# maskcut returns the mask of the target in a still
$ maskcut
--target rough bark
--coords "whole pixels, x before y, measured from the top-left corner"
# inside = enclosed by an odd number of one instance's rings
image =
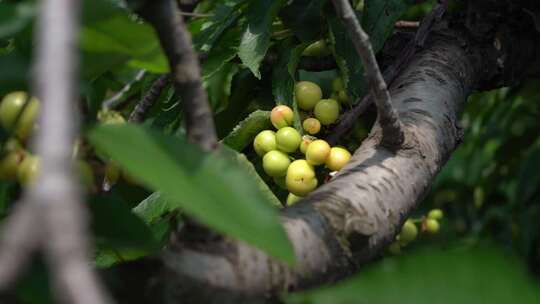
[[[379,124],[382,130],[383,135],[381,141],[381,145],[391,148],[398,148],[404,141],[404,135],[403,128],[398,115],[392,103],[392,99],[388,91],[386,82],[380,70],[368,36],[362,28],[348,0],[333,0],[334,5],[346,28],[355,46],[356,51],[359,55],[366,72],[365,73],[370,90],[370,94],[377,108]]]
[[[165,303],[213,302],[224,303],[228,300],[238,304],[242,299],[264,295],[275,295],[288,290],[303,288],[338,279],[358,270],[362,265],[379,255],[384,247],[393,241],[404,220],[423,199],[435,178],[461,140],[462,132],[457,119],[467,97],[473,89],[482,89],[512,83],[525,74],[524,62],[534,62],[540,53],[537,34],[497,25],[498,43],[494,44],[491,37],[485,37],[480,41],[474,39],[456,23],[451,32],[445,24],[425,42],[425,47],[399,75],[389,90],[405,129],[405,143],[399,150],[392,151],[378,145],[382,134],[380,124],[376,123],[369,136],[355,153],[347,166],[334,178],[293,207],[284,210],[282,214],[283,225],[294,247],[299,262],[293,269],[270,258],[264,253],[241,242],[227,239],[203,243],[182,242],[180,238],[165,252],[163,277],[157,280],[164,289]]]
[[[190,34],[187,30],[182,17],[179,13],[178,6],[174,0],[154,0],[146,1],[138,11],[139,14],[153,26],[157,33],[164,51],[168,59],[172,76],[176,90],[181,97],[183,107],[185,115],[185,121],[188,140],[198,145],[204,150],[211,151],[217,147],[218,143],[211,109],[207,98],[207,94],[202,85],[201,74],[197,55],[192,46]]]

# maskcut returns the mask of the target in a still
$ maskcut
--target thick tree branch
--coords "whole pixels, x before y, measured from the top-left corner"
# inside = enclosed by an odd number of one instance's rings
[[[398,76],[390,90],[396,109],[400,114],[407,135],[405,144],[396,151],[389,151],[378,144],[382,135],[381,123],[376,123],[369,136],[355,153],[347,166],[332,180],[292,207],[284,210],[282,217],[284,227],[294,247],[299,261],[294,269],[272,259],[262,252],[243,243],[229,239],[192,243],[183,242],[181,238],[166,252],[164,270],[158,281],[165,297],[164,302],[207,303],[239,303],[242,298],[280,293],[288,290],[307,287],[347,276],[378,255],[386,245],[393,241],[403,222],[429,191],[431,184],[463,137],[458,117],[468,95],[474,89],[487,88],[487,79],[502,86],[508,75],[526,75],[526,69],[514,61],[534,62],[538,59],[540,47],[536,34],[500,27],[506,33],[499,49],[489,40],[476,41],[465,32],[458,21],[455,31],[444,27],[431,34],[423,49]],[[502,69],[495,63],[506,58]]]
[[[167,56],[176,89],[182,100],[184,112],[186,117],[186,127],[188,139],[208,151],[212,150],[217,147],[218,143],[214,125],[212,112],[207,99],[207,95],[202,85],[201,73],[196,53],[193,49],[190,35],[185,26],[182,17],[178,12],[177,3],[173,0],[148,0],[137,12],[154,27],[159,37],[162,46]]]
[[[447,2],[443,2],[436,5],[433,9],[422,21],[419,28],[416,33],[414,38],[406,45],[404,51],[400,53],[396,60],[386,68],[383,74],[383,77],[387,84],[391,85],[401,70],[403,70],[409,63],[416,52],[423,47],[424,43],[433,27],[436,21],[441,19],[447,9]],[[357,119],[362,115],[372,102],[372,99],[370,95],[366,95],[349,111],[344,113],[340,118],[337,125],[326,139],[331,144],[336,144],[341,137],[352,128]]]
[[[398,147],[404,142],[405,138],[402,125],[398,115],[392,104],[392,100],[388,91],[386,83],[381,73],[369,40],[369,38],[362,28],[348,0],[332,0],[337,12],[342,19],[350,35],[363,64],[369,84],[371,94],[377,107],[379,124],[384,132],[380,143],[384,146],[394,148]]]
[[[129,116],[128,121],[134,123],[139,123],[143,121],[147,113],[150,109],[157,101],[162,92],[167,86],[170,82],[171,78],[171,75],[167,74],[161,76],[154,82],[149,90],[143,98],[135,107]]]

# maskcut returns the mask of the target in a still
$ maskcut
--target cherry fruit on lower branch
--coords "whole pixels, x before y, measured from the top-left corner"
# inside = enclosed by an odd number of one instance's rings
[[[17,171],[17,178],[19,182],[23,185],[28,185],[34,182],[40,172],[41,164],[41,159],[37,156],[27,154],[23,161],[20,164]]]
[[[442,210],[440,209],[433,209],[428,213],[427,217],[430,219],[439,220],[443,218],[444,216],[444,214]]]
[[[294,92],[295,98],[297,102],[299,108],[303,110],[308,111],[312,110],[315,106],[322,98],[322,91],[320,87],[316,84],[312,82],[306,81],[301,81],[296,84]]]
[[[5,179],[16,179],[18,169],[25,156],[25,152],[21,149],[22,150],[11,151],[6,154],[0,161],[0,178]]]
[[[276,139],[277,149],[284,152],[289,153],[296,151],[299,147],[302,139],[300,133],[295,129],[291,127],[285,127],[278,130],[276,134]]]
[[[274,150],[276,150],[277,146],[276,141],[276,135],[274,131],[268,130],[264,130],[257,135],[254,140],[253,145],[255,151],[260,157],[264,156],[267,152]]]
[[[270,176],[274,177],[278,177],[285,176],[288,168],[291,163],[288,155],[280,151],[275,150],[269,152],[264,155],[263,160],[263,168],[266,173]]]
[[[319,139],[312,142],[308,147],[306,153],[306,159],[309,164],[314,165],[321,165],[325,163],[327,159],[330,154],[331,148],[329,144],[325,141]]]
[[[345,149],[341,147],[332,147],[329,154],[328,158],[327,158],[325,163],[327,168],[328,168],[332,171],[338,171],[342,169],[348,162],[350,160],[351,156],[350,152]]]
[[[418,229],[412,220],[408,219],[409,220],[406,220],[399,235],[399,240],[401,244],[407,244],[414,240],[415,240],[418,235]]]
[[[318,183],[316,177],[314,168],[305,160],[294,160],[289,166],[287,170],[286,181],[287,189],[292,193],[298,196],[305,196],[316,188]]]
[[[289,193],[287,197],[286,203],[288,207],[294,204],[303,198],[292,193]]]
[[[294,114],[293,110],[289,107],[284,105],[279,105],[275,107],[274,107],[271,112],[270,117],[272,125],[277,129],[279,129],[287,126],[291,126],[293,122]]]
[[[424,223],[425,232],[426,231],[429,233],[434,234],[438,233],[440,229],[440,225],[438,221],[434,219],[428,218],[427,218]]]
[[[316,41],[308,46],[304,50],[302,54],[304,56],[323,57],[331,54],[331,50],[328,47],[325,40],[321,38],[321,40]]]
[[[321,123],[315,118],[308,118],[306,119],[305,119],[302,125],[304,130],[309,134],[312,135],[318,134],[321,129]]]
[[[26,92],[18,91],[9,94],[5,96],[0,104],[0,124],[5,128],[9,130],[13,130],[18,138],[22,140],[26,140],[34,128],[40,106],[39,100],[34,97],[29,96]]]
[[[336,122],[339,116],[339,105],[337,101],[333,99],[321,99],[316,105],[314,110],[314,114],[317,119],[324,125],[328,125],[332,124]]]

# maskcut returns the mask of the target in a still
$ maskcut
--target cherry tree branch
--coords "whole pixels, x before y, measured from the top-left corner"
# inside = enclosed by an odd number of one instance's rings
[[[405,46],[404,51],[400,53],[399,57],[389,66],[384,70],[383,77],[387,84],[392,84],[399,73],[402,70],[408,65],[416,52],[424,46],[425,41],[428,37],[436,21],[441,19],[447,9],[447,3],[443,1],[443,2],[436,5],[432,10],[422,21],[419,28],[416,33],[414,38]],[[362,115],[372,102],[372,96],[366,95],[349,111],[344,113],[340,118],[338,123],[326,139],[331,144],[336,144],[343,135],[350,130],[360,115]]]
[[[147,0],[137,12],[153,26],[157,33],[162,46],[167,56],[176,89],[181,98],[186,119],[186,128],[188,139],[207,151],[215,149],[218,144],[213,118],[212,111],[208,102],[207,94],[202,85],[201,72],[197,55],[192,46],[191,36],[187,30],[182,17],[179,13],[177,3],[173,0]]]
[[[404,142],[405,137],[402,125],[398,115],[392,104],[392,100],[388,91],[386,83],[381,73],[378,65],[367,34],[363,30],[348,0],[332,0],[336,10],[342,19],[350,35],[364,66],[370,89],[371,94],[377,107],[379,122],[383,132],[381,145],[393,148],[398,147]]]
[[[75,0],[43,0],[41,6],[37,39],[37,85],[38,95],[43,103],[40,115],[40,127],[35,144],[37,153],[41,158],[41,171],[36,182],[24,192],[22,201],[18,203],[14,213],[8,220],[2,232],[0,258],[0,291],[5,292],[15,280],[20,271],[30,262],[30,257],[39,247],[43,247],[47,263],[51,271],[55,295],[60,303],[102,304],[110,302],[90,262],[91,249],[89,244],[87,218],[73,165],[72,149],[77,131],[75,106],[78,53],[76,46],[76,36],[78,32],[78,15],[80,3]]]
[[[139,123],[143,121],[147,113],[150,109],[157,101],[162,92],[167,86],[170,82],[171,78],[171,74],[166,74],[161,76],[156,80],[154,82],[149,90],[146,94],[141,100],[135,107],[129,116],[128,121],[134,123]]]
[[[127,84],[119,91],[111,97],[103,102],[103,103],[102,107],[107,110],[113,109],[117,107],[125,100],[126,100],[127,96],[131,89],[134,84],[142,80],[146,74],[146,70],[140,70],[135,76],[133,80]]]
[[[35,183],[29,188],[28,199],[35,204],[39,205],[45,219],[44,227],[36,227],[36,231],[42,229],[47,239],[43,243],[47,262],[51,270],[55,296],[60,303],[74,303],[89,304],[110,302],[95,272],[92,268],[90,255],[93,251],[90,246],[88,226],[88,216],[84,207],[72,156],[72,151],[78,127],[77,123],[78,113],[76,107],[77,68],[79,59],[76,46],[79,26],[78,17],[81,2],[74,0],[45,0],[41,2],[42,10],[38,28],[37,82],[38,94],[43,103],[40,115],[40,126],[36,142],[37,153],[41,158],[41,173]]]

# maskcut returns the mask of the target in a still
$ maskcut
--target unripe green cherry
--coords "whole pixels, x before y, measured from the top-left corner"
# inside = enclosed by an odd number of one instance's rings
[[[124,117],[119,112],[110,110],[103,110],[105,111],[100,111],[98,114],[98,120],[104,124],[108,124],[112,125],[117,124],[122,124],[126,123],[126,121]]]
[[[289,159],[288,155],[280,151],[274,150],[265,154],[263,158],[263,166],[264,170],[269,176],[276,177],[285,176],[287,172],[287,169],[291,163]]]
[[[294,94],[295,94],[295,98],[299,107],[303,110],[309,111],[313,109],[317,103],[322,99],[322,91],[320,87],[316,84],[312,82],[306,81],[301,81],[296,84]]]
[[[303,138],[302,139],[299,150],[300,148],[301,153],[305,154],[310,143],[311,144],[316,138],[312,136],[306,135],[305,135],[301,137]]]
[[[0,178],[5,179],[16,179],[19,166],[22,161],[23,161],[25,154],[23,150],[18,150],[14,151],[9,151],[0,161]]]
[[[286,181],[287,189],[292,193],[298,196],[305,196],[316,188],[318,183],[313,167],[305,160],[296,160],[292,162],[287,170]]]
[[[439,220],[443,218],[444,216],[444,214],[442,210],[440,209],[432,209],[428,214],[427,218],[428,217],[430,219]]]
[[[351,156],[350,152],[345,149],[341,147],[332,147],[330,151],[330,153],[327,159],[326,160],[326,167],[330,169],[332,171],[338,171],[342,169],[348,162],[350,160]]]
[[[37,156],[27,154],[23,161],[20,164],[17,171],[17,178],[20,183],[25,186],[30,184],[34,182],[40,172],[41,164],[41,159]]]
[[[265,130],[261,132],[255,137],[253,144],[254,149],[256,152],[260,157],[264,156],[267,152],[274,150],[276,150],[277,146],[276,141],[276,135],[274,131],[269,130]]]
[[[428,218],[429,219],[426,219],[424,224],[425,226],[425,230],[429,233],[434,234],[438,233],[440,229],[440,225],[438,221],[437,220]]]
[[[321,123],[315,118],[308,118],[304,120],[303,125],[303,129],[309,134],[314,135],[318,133],[320,131],[321,127]]]
[[[416,238],[418,234],[418,230],[416,226],[412,220],[408,219],[404,224],[401,231],[399,235],[399,240],[402,244],[406,244],[416,239]]]
[[[339,105],[337,101],[333,99],[321,99],[316,105],[314,110],[314,114],[317,119],[324,125],[328,125],[332,124],[338,120],[339,114]]]
[[[288,153],[296,151],[299,147],[301,142],[301,136],[299,132],[295,129],[291,127],[285,127],[278,130],[276,134],[276,139],[277,149],[284,152]]]
[[[294,114],[293,110],[289,107],[284,105],[278,105],[272,109],[270,116],[271,122],[276,129],[279,129],[287,126],[291,126],[293,122]]]
[[[35,121],[36,121],[40,106],[40,102],[35,97],[31,97],[25,92],[20,91],[11,93],[5,96],[0,104],[0,124],[5,128],[10,130],[13,129],[18,138],[22,140],[26,140],[35,126]]]
[[[338,78],[333,79],[332,84],[332,91],[337,93],[345,89],[343,82],[343,81],[340,77],[336,77]]]
[[[294,204],[303,198],[303,197],[298,196],[292,193],[289,193],[287,197],[287,201],[286,202],[287,206],[290,206]]]
[[[306,153],[306,161],[312,165],[321,165],[325,163],[327,159],[330,154],[331,148],[329,144],[325,141],[320,139],[312,142],[308,147]]]
[[[308,46],[304,50],[302,54],[304,56],[308,56],[321,57],[329,55],[331,52],[326,43],[324,39],[322,39],[313,43]]]

